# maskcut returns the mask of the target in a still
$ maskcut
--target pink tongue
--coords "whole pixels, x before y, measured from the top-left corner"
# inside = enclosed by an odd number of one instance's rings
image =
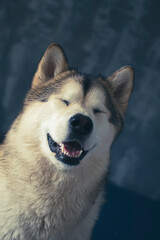
[[[70,155],[74,156],[79,155],[79,154],[81,150],[82,149],[80,144],[79,143],[75,141],[76,142],[68,142],[64,143],[64,150],[70,154]]]

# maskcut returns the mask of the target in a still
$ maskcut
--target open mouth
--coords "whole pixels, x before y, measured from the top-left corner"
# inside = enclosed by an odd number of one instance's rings
[[[82,147],[81,144],[77,141],[68,141],[60,143],[59,144],[55,142],[49,134],[48,132],[47,136],[48,144],[51,151],[52,152],[56,153],[56,155],[55,155],[57,159],[58,160],[66,164],[71,165],[78,165],[80,162],[84,157],[87,153],[89,151],[85,151]]]

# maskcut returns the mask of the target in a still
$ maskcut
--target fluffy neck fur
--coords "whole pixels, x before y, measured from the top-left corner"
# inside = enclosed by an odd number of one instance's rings
[[[96,164],[98,160],[94,159],[85,163],[82,162],[81,166],[76,167],[69,169],[59,170],[52,164],[46,158],[36,151],[36,145],[24,144],[25,139],[20,136],[17,128],[18,124],[15,122],[11,130],[8,134],[6,143],[0,147],[3,149],[2,159],[5,158],[4,166],[2,161],[3,174],[5,175],[5,183],[10,189],[10,197],[6,203],[9,208],[15,209],[19,209],[17,213],[13,211],[13,217],[7,218],[7,214],[4,214],[4,223],[10,222],[12,226],[16,218],[17,224],[22,221],[22,229],[29,229],[28,226],[33,226],[34,230],[32,233],[25,231],[22,233],[30,236],[34,235],[34,239],[47,239],[54,234],[54,229],[56,229],[57,239],[67,239],[66,237],[70,226],[77,226],[82,220],[86,218],[92,208],[96,202],[97,210],[102,202],[102,197],[98,197],[102,192],[107,167],[102,169],[101,164]],[[94,220],[97,214],[98,209],[92,218]],[[63,229],[64,238],[59,238],[62,234],[62,229]],[[61,230],[58,234],[58,229],[61,229]],[[26,236],[23,238],[28,240]],[[89,171],[93,172],[90,175]]]

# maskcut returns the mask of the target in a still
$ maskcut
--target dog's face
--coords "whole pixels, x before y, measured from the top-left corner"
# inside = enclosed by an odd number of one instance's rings
[[[127,67],[121,69],[117,72],[107,79],[100,77],[94,77],[89,75],[81,74],[74,70],[68,70],[68,65],[63,50],[57,45],[51,45],[45,53],[40,63],[37,71],[33,80],[32,87],[27,96],[25,103],[26,108],[32,110],[27,110],[27,114],[31,116],[34,128],[38,130],[36,134],[39,139],[40,147],[42,154],[51,160],[58,167],[74,166],[78,165],[83,161],[88,161],[92,158],[103,156],[109,154],[109,150],[114,138],[121,128],[123,115],[126,109],[132,86],[133,76],[133,72],[131,68]]]
[[[109,121],[110,117],[110,113],[106,106],[106,98],[105,93],[101,87],[93,85],[89,91],[84,95],[83,83],[86,79],[82,76],[77,77],[77,73],[76,76],[67,78],[63,86],[57,94],[51,94],[47,101],[42,103],[40,117],[45,114],[46,118],[41,122],[42,140],[43,151],[52,159],[54,155],[57,160],[69,165],[75,165],[79,164],[81,160],[95,149],[102,151],[103,147],[107,148],[104,143],[109,144],[112,142],[115,132],[113,125]]]

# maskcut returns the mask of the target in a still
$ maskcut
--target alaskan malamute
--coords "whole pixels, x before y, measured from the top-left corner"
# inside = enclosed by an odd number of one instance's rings
[[[132,68],[127,66],[120,69],[108,78],[83,74],[73,69],[69,69],[66,57],[64,52],[60,46],[56,44],[51,44],[47,49],[39,64],[38,69],[33,79],[32,86],[25,99],[22,111],[13,124],[0,148],[0,240],[89,240],[103,199],[103,189],[108,169],[110,154],[110,148],[113,141],[121,129],[124,115],[132,89],[134,74]]]

